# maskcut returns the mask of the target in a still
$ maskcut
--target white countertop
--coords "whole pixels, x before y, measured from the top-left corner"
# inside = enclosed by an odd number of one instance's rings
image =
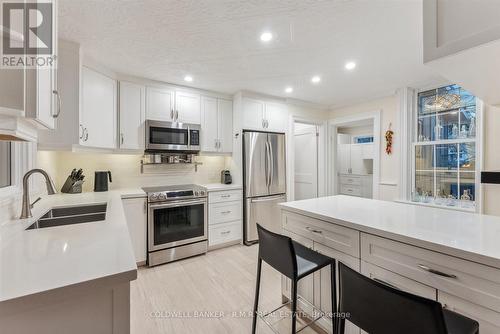
[[[283,209],[372,234],[440,252],[495,267],[500,269],[500,217],[442,209],[392,202],[339,195],[327,197],[284,203],[280,204]]]
[[[61,194],[46,196],[33,207],[33,219],[7,221],[0,224],[0,302],[37,293],[111,276],[115,277],[120,276],[132,280],[137,277],[137,268],[123,209],[122,196],[146,196],[140,189],[96,193],[92,192],[79,194]],[[103,221],[45,228],[26,231],[25,229],[52,207],[68,206],[100,203],[107,203],[106,219]]]
[[[242,185],[234,184],[226,184],[216,183],[212,183],[210,184],[204,184],[200,185],[203,186],[208,192],[215,191],[234,190],[241,189],[243,188]]]

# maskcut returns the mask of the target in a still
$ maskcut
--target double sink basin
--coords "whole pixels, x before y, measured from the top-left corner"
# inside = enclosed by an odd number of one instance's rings
[[[58,226],[69,225],[101,221],[105,221],[107,205],[105,202],[104,204],[96,204],[88,205],[53,208],[47,212],[45,214],[26,229],[27,230]]]

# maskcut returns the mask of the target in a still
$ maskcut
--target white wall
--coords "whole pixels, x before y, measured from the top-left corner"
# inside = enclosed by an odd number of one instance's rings
[[[54,178],[58,191],[73,168],[81,168],[86,176],[83,191],[93,191],[94,179],[94,172],[111,170],[113,182],[109,184],[111,189],[135,188],[139,187],[195,183],[199,184],[220,182],[220,173],[225,167],[226,159],[222,156],[200,156],[196,159],[204,164],[197,167],[198,171],[194,172],[194,165],[146,166],[146,174],[140,174],[140,165],[141,155],[132,155],[62,152],[40,151],[38,155],[38,166],[48,171]]]
[[[334,109],[329,113],[330,119],[358,114],[359,113],[375,111],[381,110],[381,133],[377,134],[381,139],[379,199],[386,200],[394,200],[398,198],[398,186],[400,170],[399,169],[400,160],[399,153],[399,140],[398,117],[399,103],[397,95],[388,97],[368,102],[340,108]],[[384,135],[390,123],[392,123],[392,129],[395,133],[393,137],[393,152],[390,156],[385,153],[385,140]]]
[[[372,135],[373,133],[373,123],[372,125],[366,126],[361,126],[343,127],[339,127],[338,129],[338,133],[345,134],[353,136],[366,135]]]

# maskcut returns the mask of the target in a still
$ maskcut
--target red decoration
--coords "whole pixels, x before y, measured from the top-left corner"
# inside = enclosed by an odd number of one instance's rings
[[[392,128],[392,123],[389,124],[389,129],[385,132],[386,148],[385,150],[388,155],[392,154],[393,137],[394,133],[391,128]]]

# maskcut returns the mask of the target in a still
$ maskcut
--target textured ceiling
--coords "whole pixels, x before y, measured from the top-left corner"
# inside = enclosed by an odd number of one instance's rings
[[[79,42],[85,53],[101,63],[118,72],[179,84],[186,84],[182,79],[187,73],[195,77],[190,86],[228,93],[244,89],[279,96],[286,96],[326,105],[342,105],[392,94],[398,87],[426,85],[441,80],[422,64],[421,0],[333,0],[329,1],[295,0],[178,0],[59,0],[59,34],[61,38]],[[263,30],[271,30],[276,37],[267,46],[260,43],[259,36]],[[344,70],[346,60],[355,60],[358,66],[352,73]],[[321,74],[322,82],[313,86],[309,81],[313,74]],[[289,85],[294,86],[294,92],[288,96],[283,89]]]

